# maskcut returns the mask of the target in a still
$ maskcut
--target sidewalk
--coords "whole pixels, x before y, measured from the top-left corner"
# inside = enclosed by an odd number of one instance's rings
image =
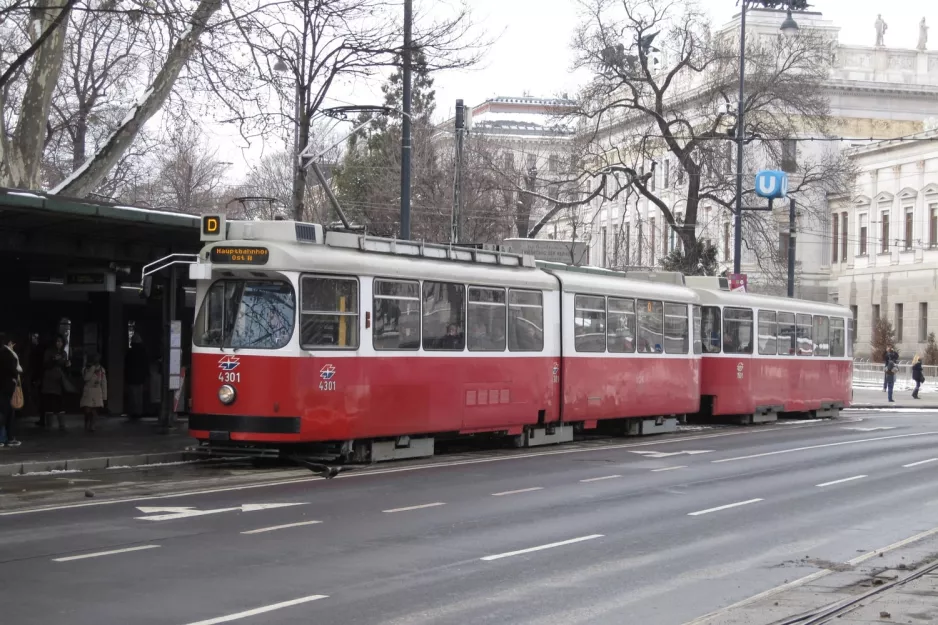
[[[169,434],[161,434],[156,418],[145,418],[131,423],[119,416],[97,418],[95,433],[84,432],[84,418],[80,415],[67,415],[66,420],[66,432],[58,431],[56,422],[54,428],[43,430],[36,428],[36,418],[18,419],[18,438],[22,443],[21,447],[0,449],[0,476],[51,471],[99,469],[118,466],[135,466],[186,460],[190,457],[184,450],[196,442],[188,436],[186,421],[179,422]]]
[[[717,613],[691,621],[692,625],[787,625],[817,623],[835,623],[839,625],[904,624],[938,624],[938,530],[929,530],[904,546],[868,552],[848,562],[834,563],[806,559],[788,564],[805,572],[811,566],[822,569],[809,576],[739,603]]]
[[[893,394],[895,402],[890,404],[887,400],[887,394],[883,391],[881,386],[877,388],[853,386],[853,400],[851,408],[879,408],[902,409],[938,409],[938,393],[932,387],[920,389],[919,399],[912,398],[911,394],[913,386],[903,385],[902,389],[897,383]]]

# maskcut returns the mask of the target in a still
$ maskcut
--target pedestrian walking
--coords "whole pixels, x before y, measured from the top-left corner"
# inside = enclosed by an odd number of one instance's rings
[[[21,383],[21,376],[23,372],[18,356],[14,349],[14,341],[8,335],[0,333],[0,447],[16,447],[21,444],[16,438],[15,420],[16,411],[23,408],[23,399]]]
[[[899,354],[895,349],[893,345],[889,345],[886,350],[884,358],[887,365],[891,361],[895,362],[898,366],[899,358]],[[887,389],[887,380],[884,374],[884,382],[883,391],[885,392]]]
[[[886,363],[884,367],[888,402],[894,403],[893,394],[894,386],[897,372],[899,368],[897,362],[890,359]]]
[[[128,414],[131,419],[138,419],[144,415],[144,389],[149,376],[149,363],[145,347],[140,333],[134,333],[126,362],[126,379],[128,391],[129,408]]]
[[[58,417],[58,424],[61,431],[65,430],[63,394],[71,385],[67,377],[67,368],[71,365],[68,355],[65,350],[65,341],[63,337],[57,336],[54,343],[46,352],[44,358],[44,368],[41,391],[42,395],[42,409],[45,416],[42,424],[51,426],[53,414]]]
[[[923,370],[923,366],[921,362],[921,354],[916,354],[913,359],[912,363],[912,378],[915,383],[915,387],[912,393],[912,398],[919,399],[919,392],[921,385],[925,380]]]
[[[97,411],[104,408],[107,398],[107,378],[105,369],[100,363],[100,357],[96,354],[89,354],[87,364],[83,371],[83,378],[84,384],[80,403],[85,419],[85,431],[94,432],[95,428],[94,422]]]

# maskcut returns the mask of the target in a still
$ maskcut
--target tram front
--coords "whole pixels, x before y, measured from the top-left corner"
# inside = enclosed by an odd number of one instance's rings
[[[197,313],[192,334],[192,402],[189,425],[190,435],[216,449],[251,446],[260,451],[277,449],[281,444],[302,442],[300,396],[292,384],[300,353],[296,336],[298,279],[300,272],[290,268],[289,242],[296,246],[299,226],[310,227],[304,234],[310,244],[322,239],[322,227],[292,222],[228,222],[218,216],[205,216],[202,225],[202,239],[207,242],[189,273],[197,282]]]

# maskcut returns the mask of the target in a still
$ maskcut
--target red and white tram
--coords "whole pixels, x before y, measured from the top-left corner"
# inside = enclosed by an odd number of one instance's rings
[[[780,412],[833,410],[849,404],[851,369],[847,310],[838,306],[688,287],[680,274],[633,278],[617,272],[533,261],[532,257],[324,231],[321,226],[288,221],[231,223],[204,217],[202,238],[209,241],[189,273],[197,282],[197,315],[193,329],[191,435],[211,446],[299,451],[304,446],[352,460],[378,460],[432,455],[435,438],[486,433],[513,437],[519,446],[572,441],[574,430],[613,425],[616,431],[637,434],[672,431],[683,414],[752,415],[755,421]]]
[[[701,303],[701,334],[703,346],[703,371],[700,390],[702,414],[718,416],[735,415],[752,422],[774,420],[779,413],[810,412],[823,416],[834,416],[852,400],[852,341],[850,336],[852,315],[848,308],[832,304],[727,291],[716,288],[697,288]],[[714,279],[688,277],[688,285],[712,284]]]
[[[190,431],[197,440],[263,446],[328,443],[343,457],[374,460],[432,454],[434,436],[494,433],[517,437],[517,444],[532,445],[571,441],[574,428],[594,428],[600,420],[642,418],[627,424],[634,434],[675,428],[677,416],[698,410],[700,357],[694,353],[691,313],[699,298],[690,288],[630,280],[615,272],[573,270],[562,265],[538,268],[530,257],[367,237],[339,232],[324,233],[319,225],[279,222],[228,222],[226,239],[205,247],[191,273],[197,280],[197,314],[193,336],[193,380]]]

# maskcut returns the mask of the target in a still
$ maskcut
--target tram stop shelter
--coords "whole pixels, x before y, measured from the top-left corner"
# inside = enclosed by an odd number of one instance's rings
[[[98,353],[109,375],[108,412],[121,415],[125,404],[125,358],[132,335],[137,334],[143,339],[150,367],[150,384],[146,384],[148,405],[166,416],[172,399],[167,382],[170,319],[182,320],[182,362],[188,361],[188,330],[193,319],[194,291],[186,286],[188,276],[184,267],[171,268],[155,274],[148,289],[141,288],[143,266],[171,254],[197,254],[201,246],[198,216],[0,188],[0,331],[14,335],[18,350],[34,372],[41,364],[41,348],[32,346],[34,341],[50,341],[56,333],[66,337],[74,375],[79,375],[86,354]],[[78,396],[66,398],[66,411],[78,411]],[[176,285],[175,297],[171,296],[170,282]],[[170,301],[177,305],[170,311]]]

